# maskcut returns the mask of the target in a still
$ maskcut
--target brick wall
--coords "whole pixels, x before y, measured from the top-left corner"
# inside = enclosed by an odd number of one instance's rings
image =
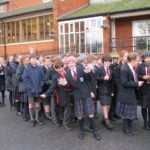
[[[131,38],[132,36],[132,21],[141,20],[143,20],[150,19],[150,15],[145,15],[147,16],[140,16],[125,18],[116,19],[115,23],[116,33],[116,38]],[[127,45],[132,45],[132,40],[128,40],[127,43]],[[117,46],[121,46],[121,43],[119,42],[116,43]],[[130,51],[131,49],[133,49],[129,47],[129,48],[126,49]],[[122,49],[117,49],[120,50]]]
[[[21,8],[35,5],[42,3],[42,0],[11,0],[8,6],[8,9],[9,11]]]
[[[57,21],[58,17],[59,17],[68,13],[72,11],[85,6],[88,5],[89,1],[90,0],[62,0],[64,1],[58,0],[53,0],[54,2],[54,25],[56,44],[57,49],[59,47],[58,36],[58,23]]]

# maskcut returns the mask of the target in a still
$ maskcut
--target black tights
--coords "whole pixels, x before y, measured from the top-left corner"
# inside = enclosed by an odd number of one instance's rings
[[[141,109],[143,120],[144,120],[144,124],[147,124],[145,123],[150,122],[150,108],[143,108]]]
[[[2,104],[5,105],[5,91],[1,91],[2,99]]]

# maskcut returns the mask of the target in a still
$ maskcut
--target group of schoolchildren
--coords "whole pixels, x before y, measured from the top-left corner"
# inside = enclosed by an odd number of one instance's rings
[[[1,107],[5,106],[5,90],[7,90],[9,94],[10,109],[15,109],[18,116],[22,115],[25,121],[29,121],[31,126],[41,125],[45,124],[38,118],[42,114],[46,119],[51,121],[58,127],[62,125],[66,131],[72,131],[72,125],[74,122],[78,122],[80,131],[78,138],[80,139],[84,139],[86,130],[89,130],[93,132],[93,137],[97,140],[102,140],[98,130],[96,118],[99,116],[99,107],[97,107],[97,102],[100,101],[102,112],[102,124],[109,130],[113,130],[115,126],[111,123],[116,119],[123,119],[123,131],[126,135],[131,136],[138,134],[134,129],[133,122],[137,117],[137,106],[141,105],[141,113],[144,121],[143,126],[144,130],[150,130],[150,52],[146,51],[142,53],[136,52],[130,52],[123,50],[118,53],[96,55],[92,54],[88,54],[82,59],[74,54],[67,54],[61,57],[55,56],[48,56],[38,57],[34,54],[30,55],[20,55],[15,58],[11,56],[8,57],[7,63],[4,63],[3,58],[0,58],[0,91],[2,95],[0,101],[0,105]]]

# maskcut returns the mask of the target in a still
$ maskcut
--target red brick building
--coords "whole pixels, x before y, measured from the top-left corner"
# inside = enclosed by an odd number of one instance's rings
[[[125,49],[130,50],[140,49],[149,50],[150,48],[150,5],[149,0],[141,0],[143,1],[135,0],[73,0],[24,0],[26,1],[18,0],[0,0],[0,56],[4,56],[12,54],[20,54],[29,53],[29,51],[33,49],[39,54],[49,53],[50,54],[62,54],[67,52],[88,53],[103,52],[107,52],[115,50]]]

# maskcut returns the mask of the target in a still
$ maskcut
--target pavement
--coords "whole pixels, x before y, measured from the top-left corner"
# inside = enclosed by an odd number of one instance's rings
[[[6,100],[7,106],[0,108],[0,150],[150,150],[150,131],[145,131],[141,128],[143,123],[140,112],[140,107],[138,110],[138,119],[134,121],[134,125],[137,132],[138,130],[138,135],[130,137],[127,136],[122,133],[122,127],[121,129],[122,121],[118,120],[114,122],[115,128],[113,131],[108,131],[102,126],[101,121],[102,116],[101,112],[101,108],[99,106],[99,119],[97,120],[97,124],[99,129],[99,133],[100,133],[103,140],[97,141],[93,138],[92,133],[86,132],[85,139],[81,140],[77,139],[79,131],[77,123],[73,125],[73,131],[66,131],[61,127],[55,127],[50,121],[44,120],[45,124],[42,126],[30,127],[30,123],[23,120],[22,116],[17,116],[15,111],[9,108],[8,98],[6,96]]]

